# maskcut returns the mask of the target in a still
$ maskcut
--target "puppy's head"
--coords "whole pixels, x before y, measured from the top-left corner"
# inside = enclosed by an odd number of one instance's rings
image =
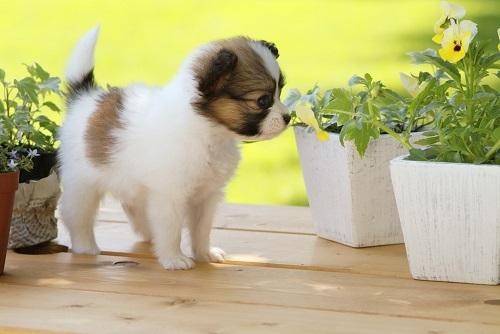
[[[280,100],[281,91],[284,85],[284,78],[276,59],[280,56],[275,45],[265,41],[256,41],[243,37],[237,37],[230,39],[214,42],[206,48],[194,63],[194,73],[199,94],[193,104],[198,113],[227,128],[239,138],[245,140],[260,140],[272,138],[282,132],[288,125],[290,117],[286,108]]]

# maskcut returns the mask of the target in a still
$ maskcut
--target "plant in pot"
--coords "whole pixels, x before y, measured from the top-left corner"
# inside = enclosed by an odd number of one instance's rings
[[[23,153],[23,147],[16,141],[12,135],[13,128],[11,122],[11,115],[6,112],[4,101],[0,101],[0,275],[3,273],[9,236],[10,226],[15,193],[18,187],[19,179],[19,170],[28,170],[32,168],[32,164],[31,157]],[[0,82],[4,82],[5,76],[5,72],[0,69]]]
[[[354,247],[361,247],[399,243],[403,243],[403,238],[390,178],[389,165],[390,160],[404,153],[406,147],[411,146],[412,139],[419,135],[417,131],[430,121],[426,110],[419,108],[409,98],[396,93],[366,74],[364,77],[354,76],[349,80],[350,89],[336,88],[321,92],[317,86],[303,95],[296,89],[291,89],[285,102],[291,111],[297,145],[315,227],[319,236]],[[405,142],[394,142],[388,133],[401,133]],[[377,114],[379,122],[376,126],[366,120],[370,114]],[[420,87],[425,90],[433,87]],[[410,113],[417,117],[410,118]]]
[[[403,232],[411,273],[414,278],[419,279],[488,284],[500,284],[500,100],[499,85],[500,53],[496,50],[488,51],[488,43],[473,40],[478,30],[476,24],[467,20],[459,21],[465,14],[465,8],[448,4],[444,9],[455,8],[454,13],[445,13],[436,25],[436,36],[432,39],[442,45],[438,52],[432,49],[409,53],[414,63],[430,67],[433,71],[423,71],[409,80],[416,86],[433,87],[421,91],[411,100],[422,109],[426,109],[432,117],[431,129],[423,133],[418,143],[424,147],[407,147],[409,154],[391,160],[391,175]],[[367,122],[380,129],[380,115],[372,114],[367,117]],[[406,142],[406,137],[397,133],[389,134],[400,143]],[[410,113],[410,118],[419,117]]]
[[[55,211],[60,191],[58,178],[54,168],[56,164],[56,133],[58,125],[50,118],[60,111],[55,103],[48,99],[54,95],[59,95],[60,79],[51,76],[38,63],[31,65],[26,65],[28,75],[22,79],[9,81],[5,79],[4,70],[0,82],[2,88],[3,98],[0,102],[0,114],[2,118],[4,134],[9,145],[2,144],[9,152],[12,158],[27,155],[32,159],[32,168],[26,169],[20,169],[20,182],[15,198],[10,230],[9,248],[20,249],[49,241],[57,236],[57,221],[55,217]]]

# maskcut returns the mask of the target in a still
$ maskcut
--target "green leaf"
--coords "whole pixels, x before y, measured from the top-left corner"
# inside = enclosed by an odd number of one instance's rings
[[[493,131],[492,136],[493,142],[497,142],[500,141],[500,127],[498,127]]]
[[[348,84],[350,86],[352,86],[360,84],[367,86],[369,86],[368,85],[367,81],[363,78],[357,75],[354,75],[349,79]]]
[[[372,83],[373,79],[369,73],[365,73],[364,77],[366,81],[368,84],[369,86]]]
[[[5,71],[1,69],[0,70],[0,81],[3,82],[4,82],[5,76]]]
[[[294,88],[293,88],[289,90],[288,93],[287,97],[284,99],[283,103],[289,110],[293,110],[296,104],[300,99],[302,95],[298,89]]]
[[[417,149],[411,149],[409,153],[408,159],[410,160],[417,161],[426,161],[428,160],[423,150]]]
[[[32,102],[38,104],[38,86],[34,79],[30,77],[26,77],[18,81],[19,80],[14,80],[14,84],[18,91],[18,93],[21,98],[22,99],[27,102]]]
[[[415,141],[415,144],[422,146],[426,146],[434,144],[438,142],[439,142],[439,136],[430,136],[419,140]]]
[[[427,63],[433,64],[434,65],[446,72],[455,82],[460,83],[461,79],[461,76],[456,66],[448,62],[441,59],[441,58],[430,56],[426,56],[427,60]]]
[[[53,111],[60,111],[59,107],[57,105],[50,101],[47,101],[43,103],[43,105],[48,107],[49,108]]]
[[[41,83],[39,85],[40,90],[43,92],[53,92],[58,93],[59,91],[60,79],[56,77],[51,77],[49,78],[48,78]]]
[[[30,75],[43,81],[48,79],[49,77],[49,73],[44,70],[38,63],[36,63],[32,65],[25,65]]]
[[[324,92],[321,103],[321,107],[327,106],[330,101],[332,97],[333,89],[329,89]]]
[[[338,111],[353,112],[353,107],[351,99],[351,95],[349,91],[345,89],[336,88],[332,89],[332,93],[333,99],[331,99],[329,103],[322,109],[322,112],[326,114],[334,114]]]
[[[407,55],[410,56],[412,65],[413,64],[422,64],[426,63],[426,58],[427,56],[438,57],[437,52],[433,49],[429,48],[425,50],[420,52],[416,51],[408,52]]]
[[[34,142],[36,147],[40,148],[44,148],[48,146],[50,146],[51,141],[49,140],[51,139],[49,136],[45,135],[39,131],[35,131],[30,138]]]

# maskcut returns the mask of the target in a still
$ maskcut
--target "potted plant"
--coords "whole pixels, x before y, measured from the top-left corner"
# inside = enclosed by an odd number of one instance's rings
[[[405,152],[405,147],[412,147],[411,138],[415,138],[415,132],[428,122],[425,110],[416,110],[408,97],[401,96],[367,74],[363,77],[353,76],[349,82],[350,90],[337,88],[321,92],[317,86],[303,95],[296,89],[291,90],[285,102],[292,112],[295,136],[315,227],[318,236],[354,247],[361,247],[400,243],[404,242],[390,179],[389,161]],[[364,120],[371,113],[375,113],[380,116],[378,127]],[[405,140],[401,143],[393,141],[388,133],[402,133]],[[410,109],[418,117],[408,118]],[[356,145],[347,142],[352,139]]]
[[[476,24],[467,20],[460,21],[465,14],[465,8],[444,2],[444,14],[436,24],[434,41],[442,45],[437,52],[433,49],[409,53],[415,64],[431,65],[433,72],[422,72],[410,79],[415,87],[433,87],[423,89],[411,100],[420,110],[426,110],[432,117],[431,130],[423,133],[423,138],[417,142],[425,147],[407,147],[408,154],[391,161],[391,175],[411,272],[414,278],[419,279],[488,284],[500,284],[500,96],[498,88],[500,51],[488,51],[487,43],[473,40],[478,30]],[[376,114],[366,116],[366,122],[380,129],[380,116]],[[402,143],[406,141],[402,134],[390,133],[393,138]],[[410,113],[410,119],[418,116]]]
[[[32,167],[32,161],[28,155],[22,153],[23,148],[18,145],[13,136],[13,127],[11,122],[12,116],[5,107],[4,101],[0,101],[0,275],[3,273],[9,235],[11,219],[15,193],[18,187],[19,177],[19,169],[28,170]],[[5,72],[0,69],[0,81],[3,85],[5,78]]]
[[[20,80],[6,81],[4,72],[1,80],[3,99],[0,104],[5,129],[9,140],[13,146],[21,149],[10,150],[11,157],[15,158],[19,155],[27,155],[32,161],[32,169],[20,169],[20,178],[19,189],[16,191],[10,231],[9,248],[19,248],[31,246],[51,240],[57,236],[57,222],[55,216],[55,211],[60,191],[58,178],[54,168],[56,164],[56,137],[57,125],[50,117],[59,112],[58,106],[47,98],[54,94],[60,94],[60,79],[50,76],[38,63],[31,65],[26,65],[28,75]]]
[[[441,45],[439,52],[429,51],[413,54],[414,62],[432,65],[448,75],[437,82],[437,89],[423,94],[431,97],[435,116],[434,130],[428,133],[423,141],[428,147],[424,149],[411,151],[409,156],[396,159],[391,162],[391,174],[402,224],[411,273],[417,279],[489,284],[500,284],[500,95],[498,89],[500,51],[488,52],[486,42],[472,41],[477,31],[476,24],[467,20],[459,21],[465,14],[465,10],[460,10],[461,15],[438,21],[437,40]]]

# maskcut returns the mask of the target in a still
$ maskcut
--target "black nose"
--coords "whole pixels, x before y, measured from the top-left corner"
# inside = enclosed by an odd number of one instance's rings
[[[285,123],[285,124],[289,124],[290,120],[291,120],[291,116],[289,114],[285,114],[283,115],[283,119]]]

